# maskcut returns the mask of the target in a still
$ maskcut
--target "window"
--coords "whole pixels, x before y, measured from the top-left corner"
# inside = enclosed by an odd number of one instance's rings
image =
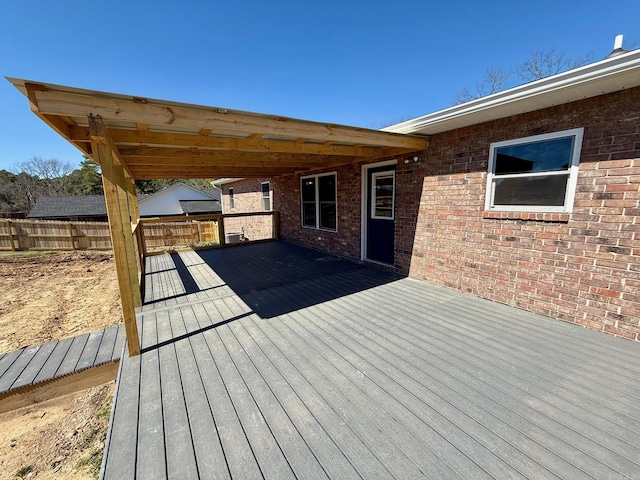
[[[371,218],[375,219],[394,220],[394,196],[395,172],[376,172],[372,174],[371,203]]]
[[[230,187],[229,190],[229,205],[230,209],[235,209],[234,192],[234,191],[233,187]]]
[[[336,231],[337,227],[336,186],[336,173],[301,177],[301,199],[302,209],[301,213],[303,226],[313,228]]]
[[[488,172],[485,209],[502,211],[571,212],[573,205],[583,133],[581,128],[491,144]]]
[[[270,186],[270,182],[261,182],[261,193],[262,211],[272,211],[271,195]]]

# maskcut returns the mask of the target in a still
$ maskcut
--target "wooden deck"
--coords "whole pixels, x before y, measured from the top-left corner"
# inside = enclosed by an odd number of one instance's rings
[[[125,336],[124,330],[120,325],[105,329],[40,345],[32,346],[10,352],[0,355],[0,394],[6,394],[19,389],[55,379],[90,368],[119,360],[124,346]]]
[[[102,471],[102,479],[225,478],[374,479],[640,478],[640,348],[638,344],[335,258],[287,244],[274,242],[233,248],[148,257],[145,306],[139,312],[143,354],[122,361]]]

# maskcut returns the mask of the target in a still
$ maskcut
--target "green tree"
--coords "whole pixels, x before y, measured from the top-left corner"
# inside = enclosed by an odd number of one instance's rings
[[[80,172],[83,184],[81,193],[85,195],[99,195],[103,194],[103,188],[100,167],[89,158],[85,156],[80,166]]]

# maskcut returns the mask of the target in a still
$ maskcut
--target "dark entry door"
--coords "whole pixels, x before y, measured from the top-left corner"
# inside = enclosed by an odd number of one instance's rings
[[[396,167],[393,165],[369,169],[367,177],[367,259],[387,264],[394,264],[395,207],[395,181]]]

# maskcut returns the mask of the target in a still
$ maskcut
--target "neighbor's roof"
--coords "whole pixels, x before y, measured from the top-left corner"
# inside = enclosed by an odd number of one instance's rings
[[[185,214],[196,214],[200,213],[221,212],[222,208],[220,202],[216,200],[180,200],[179,202],[182,209]]]
[[[139,195],[137,199],[141,202],[144,202],[169,191],[178,188],[186,188],[205,195],[210,198],[214,200],[220,200],[220,191],[214,188],[210,189],[202,189],[191,186],[186,184],[182,182],[176,182],[156,192],[146,195],[142,199]]]
[[[80,196],[42,196],[37,199],[36,203],[28,214],[26,218],[56,218],[106,216],[106,207],[104,195],[82,195]]]
[[[423,138],[354,127],[322,123],[215,107],[210,107],[95,91],[12,78],[7,79],[28,98],[32,111],[61,135],[87,155],[92,156],[92,139],[98,143],[109,142],[117,162],[123,164],[126,176],[137,179],[247,177],[267,177],[337,166],[426,149],[427,140]],[[95,117],[101,131],[91,131],[89,117]],[[101,130],[103,123],[107,134]]]
[[[625,89],[640,86],[640,50],[625,52],[588,65],[512,88],[508,90],[387,127],[382,130],[397,133],[430,135],[514,115],[533,111]]]

